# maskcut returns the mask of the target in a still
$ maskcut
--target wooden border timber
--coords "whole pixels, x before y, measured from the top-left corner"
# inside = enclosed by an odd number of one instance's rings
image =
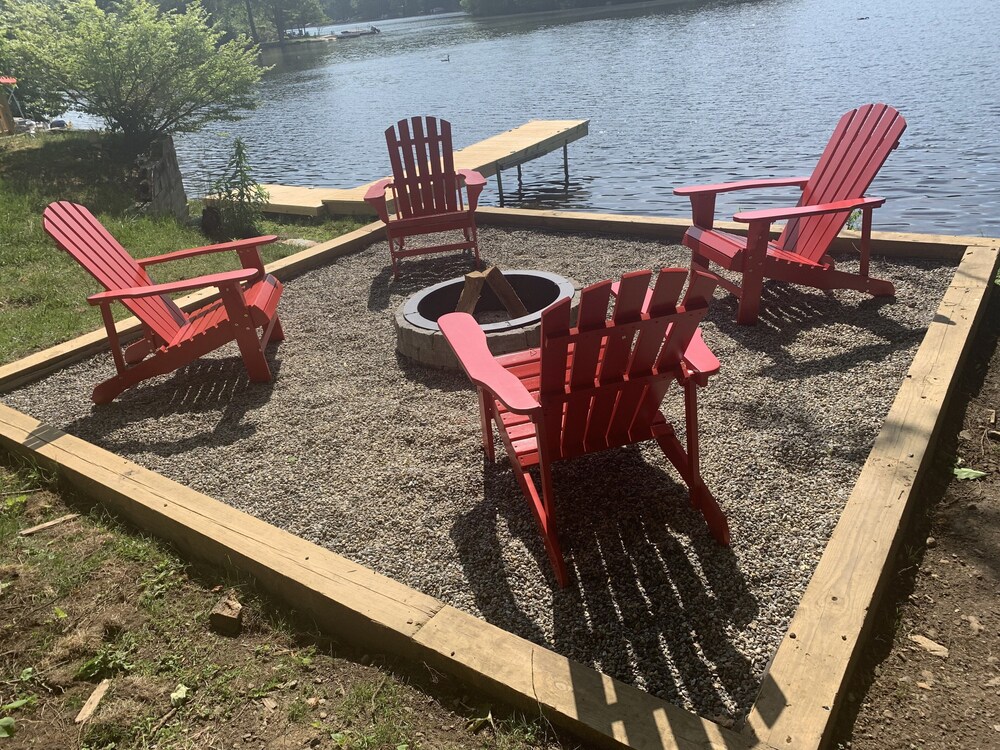
[[[476,212],[477,225],[484,226],[632,235],[652,238],[679,244],[691,222],[689,217],[680,218],[580,212],[479,207]],[[999,239],[986,237],[887,232],[872,232],[871,241],[872,254],[890,257],[961,259],[967,247],[996,243]],[[833,253],[857,252],[855,244],[860,241],[860,232],[845,230],[832,242]],[[715,227],[735,234],[746,235],[747,224],[717,220]],[[781,232],[779,228],[772,230],[772,235],[776,237]]]
[[[49,469],[136,526],[176,545],[185,555],[250,574],[270,592],[296,610],[312,617],[320,627],[345,639],[384,652],[395,653],[453,673],[534,714],[541,709],[552,722],[605,747],[672,747],[743,750],[749,746],[739,735],[502,630],[344,558],[107,451],[0,404],[0,447]]]
[[[445,669],[529,711],[541,710],[555,724],[605,747],[750,750],[814,750],[827,741],[850,669],[863,641],[907,514],[915,500],[917,483],[928,465],[946,404],[990,292],[1000,250],[998,239],[879,234],[879,253],[907,257],[906,246],[912,239],[924,257],[953,257],[968,239],[959,266],[916,355],[837,526],[768,671],[741,734],[730,731],[497,628],[132,463],[0,405],[0,447],[53,469],[136,525],[173,542],[187,554],[250,573],[273,593],[332,633]],[[490,215],[506,225],[579,231],[619,232],[670,239],[675,220],[646,221],[632,217],[533,212],[541,221],[530,224],[524,212],[488,210]],[[278,262],[298,271],[331,257],[319,246]],[[381,225],[366,227],[353,250],[369,245]],[[54,369],[70,360],[57,352],[43,366]],[[0,390],[11,387],[0,379]]]

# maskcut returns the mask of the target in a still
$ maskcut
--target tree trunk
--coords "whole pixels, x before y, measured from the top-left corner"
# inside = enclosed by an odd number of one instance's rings
[[[259,37],[254,18],[252,7],[252,0],[245,0],[245,4],[247,13],[249,30],[250,28],[251,37],[255,43],[259,44]]]

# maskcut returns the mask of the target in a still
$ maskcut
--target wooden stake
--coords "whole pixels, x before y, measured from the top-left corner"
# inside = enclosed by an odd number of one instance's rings
[[[60,517],[48,522],[26,529],[20,531],[19,536],[25,537],[35,533],[55,526],[77,518],[78,514],[72,513]]]
[[[81,724],[90,719],[108,689],[111,681],[107,678],[102,681],[92,693],[74,720],[74,723]]]

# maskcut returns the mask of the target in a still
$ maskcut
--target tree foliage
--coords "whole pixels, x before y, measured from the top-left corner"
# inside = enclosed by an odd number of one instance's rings
[[[237,119],[240,110],[254,107],[254,92],[263,70],[257,65],[255,51],[244,36],[223,42],[224,32],[211,25],[206,11],[196,2],[181,9],[162,11],[149,0],[121,0],[104,10],[93,0],[66,0],[54,6],[37,0],[20,0],[10,43],[13,53],[21,60],[28,77],[64,97],[74,108],[103,118],[110,130],[122,133],[138,151],[163,134],[198,130],[208,122]]]
[[[58,114],[66,109],[67,101],[65,96],[53,88],[31,68],[18,49],[16,31],[18,27],[44,21],[44,9],[33,3],[0,0],[0,75],[16,77],[18,82],[15,92],[16,104],[12,104],[12,111],[32,119],[44,119],[53,114]],[[0,91],[5,101],[7,93]]]

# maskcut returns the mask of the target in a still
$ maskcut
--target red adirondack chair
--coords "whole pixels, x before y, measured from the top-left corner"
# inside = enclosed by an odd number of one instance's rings
[[[438,324],[469,377],[478,387],[483,447],[490,461],[495,460],[491,417],[496,423],[515,474],[537,520],[559,585],[566,586],[567,573],[555,526],[551,463],[560,460],[652,439],[656,441],[687,484],[692,504],[700,510],[719,544],[729,545],[727,518],[700,477],[696,390],[719,370],[719,362],[703,342],[699,326],[717,282],[711,275],[695,271],[681,305],[676,304],[689,271],[663,268],[646,300],[651,271],[627,273],[618,285],[604,281],[582,290],[577,327],[570,328],[570,299],[560,300],[542,313],[541,347],[494,358],[488,350],[485,335],[472,316],[460,312],[440,317]],[[660,403],[674,379],[684,387],[687,450],[682,445],[660,410]],[[538,465],[542,484],[541,497],[528,469]],[[611,294],[618,294],[612,316],[606,319]]]
[[[231,341],[237,341],[250,379],[261,383],[272,379],[264,351],[269,341],[283,341],[284,335],[276,311],[282,288],[281,282],[266,273],[257,247],[277,239],[272,235],[179,251],[135,261],[85,207],[67,202],[54,202],[44,210],[43,229],[108,291],[89,296],[88,303],[100,306],[118,374],[96,386],[91,397],[98,404],[108,403],[128,387],[154,376],[168,373]],[[145,268],[150,265],[204,254],[231,250],[236,252],[244,269],[206,275],[189,280],[154,285]],[[142,322],[143,338],[122,349],[110,305],[118,300]],[[167,294],[217,286],[221,298],[186,315]],[[256,328],[264,329],[258,338]]]
[[[386,227],[394,278],[398,278],[400,258],[453,250],[473,250],[476,268],[479,263],[478,238],[474,215],[485,180],[479,173],[472,170],[455,170],[450,122],[427,116],[401,120],[385,131],[393,177],[381,180],[370,187],[363,199],[373,206]],[[406,239],[413,236],[461,230],[464,240],[439,245],[420,247],[406,247]],[[390,189],[395,209],[395,217],[390,219],[385,192]],[[467,206],[462,195],[462,180],[467,193]]]
[[[690,196],[694,224],[686,233],[682,243],[692,250],[692,268],[706,270],[712,261],[729,270],[742,272],[742,287],[720,278],[719,284],[739,297],[738,324],[754,324],[758,317],[763,280],[769,278],[824,289],[852,289],[878,296],[894,296],[893,283],[868,276],[872,211],[885,202],[884,198],[863,196],[907,126],[904,119],[895,109],[884,104],[868,104],[843,115],[811,176],[755,180],[674,189],[674,194]],[[713,229],[716,194],[727,191],[799,185],[803,192],[796,207],[739,212],[733,219],[749,224],[747,238]],[[854,209],[862,210],[861,264],[858,275],[837,270],[826,252]],[[788,221],[776,242],[769,241],[771,223],[784,219]]]

